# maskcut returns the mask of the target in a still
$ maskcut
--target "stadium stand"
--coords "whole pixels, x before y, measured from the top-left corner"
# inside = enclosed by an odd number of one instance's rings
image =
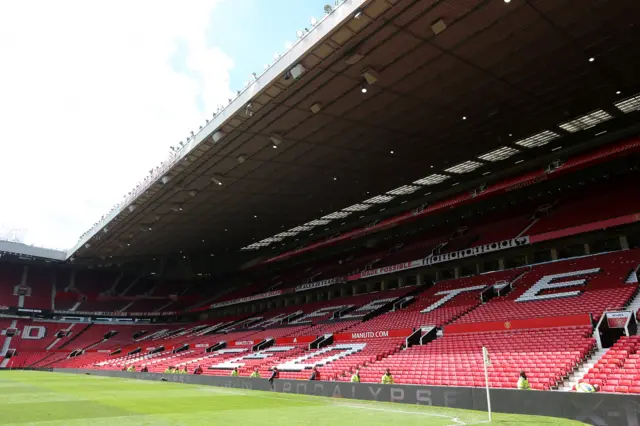
[[[29,266],[28,269],[26,283],[31,290],[29,296],[25,297],[24,302],[24,307],[34,309],[52,309],[52,271],[46,269],[33,266]]]
[[[441,385],[450,386],[484,386],[484,377],[482,347],[486,346],[491,355],[492,366],[488,368],[491,387],[515,388],[519,372],[526,371],[533,389],[549,389],[559,383],[594,347],[596,341],[591,336],[591,326],[571,328],[552,328],[541,330],[524,330],[446,335],[426,345],[412,347],[366,366],[361,367],[360,373],[363,381],[378,382],[387,367],[391,370],[396,383]],[[342,380],[349,379],[345,375]]]
[[[640,393],[640,335],[634,336],[622,336],[588,372],[580,381],[599,386],[601,391],[606,392],[629,393]]]
[[[638,265],[639,253],[638,249],[629,251],[617,252],[543,264],[531,267],[529,271],[514,284],[514,290],[506,296],[496,298],[470,312],[455,322],[460,323],[485,322],[532,318],[557,315],[561,313],[565,315],[585,313],[591,313],[596,320],[608,308],[625,307],[637,290],[637,283],[624,283],[633,268]]]
[[[0,305],[9,306],[18,306],[18,297],[15,293],[16,286],[20,284],[22,279],[23,267],[19,265],[15,265],[4,263],[0,263]]]

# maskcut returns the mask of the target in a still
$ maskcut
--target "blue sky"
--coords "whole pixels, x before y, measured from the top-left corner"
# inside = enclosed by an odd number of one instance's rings
[[[233,66],[230,71],[230,85],[233,90],[241,89],[254,71],[260,75],[265,64],[271,64],[274,59],[274,53],[284,53],[286,42],[295,42],[297,30],[311,27],[310,20],[312,16],[319,20],[324,14],[323,9],[328,0],[223,0],[214,8],[206,34],[208,45],[218,47],[233,60]],[[178,48],[171,59],[175,71],[191,74],[187,64],[187,55],[185,51],[185,43],[179,43]],[[199,100],[199,106],[204,108],[203,101]]]
[[[322,18],[324,5],[332,0],[197,0],[182,2],[171,0],[112,0],[108,2],[89,2],[85,0],[33,0],[29,2],[0,2],[0,114],[0,148],[4,158],[12,158],[0,168],[0,181],[20,183],[0,186],[0,239],[16,230],[26,244],[67,250],[152,170],[169,157],[169,149],[199,127],[222,104],[247,82],[252,72],[261,73],[264,64],[273,62],[274,53],[284,53],[286,41],[295,42],[297,30],[309,27],[311,17]]]

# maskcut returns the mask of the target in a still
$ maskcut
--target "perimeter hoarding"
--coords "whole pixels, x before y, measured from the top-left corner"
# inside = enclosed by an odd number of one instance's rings
[[[358,383],[288,380],[276,380],[273,391],[266,379],[259,379],[188,375],[166,375],[166,380],[172,382],[285,393],[400,403],[487,411],[486,390],[482,388],[446,387],[403,385],[387,385]],[[542,391],[523,391],[512,389],[491,389],[492,408],[494,412],[559,417],[571,419],[598,426],[640,426],[640,398],[636,395]],[[52,372],[94,375],[160,381],[163,375],[156,373],[136,373],[117,371],[74,369],[54,369]]]

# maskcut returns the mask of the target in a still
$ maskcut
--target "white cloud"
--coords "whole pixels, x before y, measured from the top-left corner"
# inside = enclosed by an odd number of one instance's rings
[[[64,0],[0,2],[0,227],[27,229],[25,243],[54,248],[70,248],[84,232],[127,193],[153,168],[166,158],[169,146],[185,139],[190,130],[197,130],[218,104],[230,97],[229,76],[233,63],[221,50],[207,44],[206,31],[218,0],[178,2],[167,0],[149,0],[99,2]],[[170,63],[179,45],[186,47],[188,73],[176,72]],[[204,112],[196,107],[199,96],[204,100]]]

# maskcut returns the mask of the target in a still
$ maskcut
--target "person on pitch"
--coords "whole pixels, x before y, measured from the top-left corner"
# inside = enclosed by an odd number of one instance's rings
[[[271,375],[268,381],[270,384],[272,389],[274,389],[274,380],[278,378],[279,376],[279,372],[277,368],[278,367],[274,367]]]
[[[394,382],[394,381],[389,369],[388,367],[385,371],[385,373],[382,377],[381,382],[383,384],[393,384]]]

